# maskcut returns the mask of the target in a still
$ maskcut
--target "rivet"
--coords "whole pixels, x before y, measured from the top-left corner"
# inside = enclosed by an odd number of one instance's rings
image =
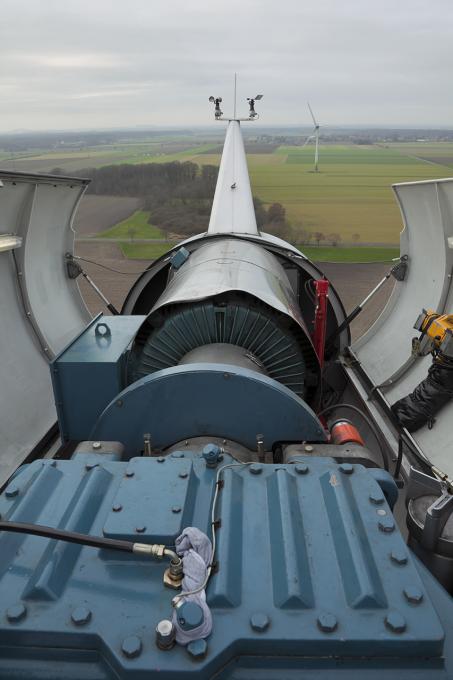
[[[138,525],[135,530],[137,533],[141,533],[145,532],[146,528],[146,526],[144,525]]]
[[[318,616],[317,622],[318,628],[323,632],[334,632],[338,625],[336,617],[333,614],[329,613],[323,613]]]
[[[187,478],[188,476],[188,472],[186,471],[182,471],[179,473],[179,477],[183,479]]]
[[[121,400],[117,400],[116,402],[116,406],[118,407],[122,407],[123,403],[123,401]]]
[[[92,443],[92,448],[96,450],[100,449],[102,445],[101,446],[101,442],[97,441],[96,441]]]
[[[407,601],[413,604],[418,604],[422,602],[423,598],[423,592],[416,586],[407,586],[403,591],[405,597]]]
[[[84,606],[79,606],[72,611],[71,618],[75,625],[83,625],[89,622],[91,618],[91,610]]]
[[[270,624],[270,620],[268,616],[264,613],[257,612],[259,613],[253,613],[250,619],[250,624],[253,630],[257,632],[262,632],[266,631]]]
[[[8,621],[15,623],[21,621],[26,615],[27,611],[26,607],[23,603],[19,603],[8,608],[6,614]]]
[[[157,462],[160,463],[161,463],[165,462],[165,458],[161,456],[157,458]]]
[[[5,492],[6,497],[11,498],[16,497],[19,493],[19,489],[17,485],[13,484],[12,484],[7,487],[7,488]]]
[[[134,476],[135,474],[136,473],[132,470],[128,469],[125,474],[126,474],[126,477],[130,478]]]
[[[309,469],[307,465],[299,463],[295,465],[295,470],[297,474],[304,475],[308,473]]]
[[[312,452],[314,449],[315,448],[311,445],[305,445],[304,448],[305,451],[308,452]]]
[[[383,494],[379,491],[372,491],[374,492],[370,493],[369,498],[370,502],[376,505],[379,505],[383,503],[385,499]]]
[[[188,653],[195,659],[203,659],[207,652],[207,642],[203,639],[198,640],[194,640],[189,643],[186,648]]]
[[[185,456],[184,452],[180,451],[176,451],[171,454],[171,456],[174,458],[184,458]]]
[[[397,612],[389,612],[385,619],[385,624],[388,629],[395,633],[403,633],[406,629],[406,622],[403,616]]]
[[[339,468],[342,473],[348,475],[352,474],[354,471],[354,470],[353,466],[349,463],[344,463],[340,465],[339,464]]]
[[[141,654],[142,648],[142,643],[139,637],[134,635],[130,635],[123,640],[121,649],[123,654],[128,658],[135,658]]]
[[[113,512],[117,512],[121,511],[123,506],[121,504],[117,503],[112,506],[112,508]]]
[[[172,508],[172,512],[175,514],[177,514],[181,512],[181,507],[179,506],[173,506]]]
[[[261,474],[262,470],[262,465],[256,463],[252,463],[254,464],[250,465],[250,473],[256,475]]]
[[[389,533],[393,532],[395,528],[395,524],[393,520],[390,516],[386,516],[381,518],[378,523],[379,530],[385,533]]]
[[[391,553],[390,555],[391,561],[398,565],[403,566],[401,565],[406,565],[408,561],[408,559],[407,555],[405,551],[401,549],[394,549]]]

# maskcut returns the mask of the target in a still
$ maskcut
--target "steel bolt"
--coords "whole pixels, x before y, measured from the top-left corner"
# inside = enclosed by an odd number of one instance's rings
[[[84,606],[79,606],[72,611],[71,618],[75,625],[83,625],[89,622],[91,618],[91,610]]]
[[[408,561],[408,559],[407,555],[405,551],[401,549],[394,549],[391,553],[390,555],[391,561],[398,565],[403,566],[401,565],[406,565]]]
[[[126,473],[126,477],[130,478],[134,476],[135,474],[136,473],[132,470],[127,469],[125,475]]]
[[[6,497],[11,498],[16,497],[19,493],[19,487],[15,484],[10,484],[7,488],[5,492]]]
[[[253,630],[257,632],[262,632],[266,631],[270,624],[270,619],[266,614],[258,612],[253,614],[250,619],[250,624]]]
[[[21,621],[26,615],[27,611],[26,607],[23,603],[19,603],[8,608],[6,613],[8,621],[15,623]]]
[[[250,473],[256,475],[261,474],[262,470],[262,465],[260,464],[254,463],[250,465]]]
[[[389,533],[393,532],[395,528],[395,524],[393,519],[389,516],[388,516],[380,518],[378,524],[379,530],[385,533]]]
[[[130,635],[123,640],[122,645],[122,653],[128,658],[135,658],[141,654],[142,648],[142,644],[141,640],[138,636],[134,635]]]
[[[156,643],[160,650],[166,650],[164,651],[171,649],[175,644],[175,628],[172,622],[167,619],[163,619],[157,624],[156,629]]]
[[[96,441],[92,443],[92,448],[96,450],[98,450],[102,447],[101,442],[97,441]]]
[[[340,465],[339,464],[339,468],[342,473],[347,475],[351,475],[354,471],[354,470],[353,466],[349,463],[344,463]]]
[[[118,512],[122,510],[122,505],[118,503],[117,503],[112,506],[113,513],[114,512]]]
[[[141,533],[145,532],[146,528],[146,526],[144,525],[138,525],[135,530],[137,533]]]
[[[215,468],[220,460],[221,449],[217,444],[210,443],[203,447],[202,456],[206,462],[206,466],[210,468]]]
[[[371,493],[370,492],[369,498],[370,502],[376,505],[380,505],[384,502],[385,498],[382,492],[376,490]]]
[[[408,602],[412,604],[420,604],[423,599],[423,592],[416,586],[408,586],[403,590],[404,595]]]
[[[406,629],[406,622],[403,616],[397,612],[389,612],[385,619],[385,624],[388,629],[395,633],[403,633]]]
[[[304,475],[308,473],[309,469],[307,465],[305,464],[297,463],[299,464],[295,464],[295,470],[297,474]]]
[[[314,448],[312,445],[305,445],[304,448],[305,451],[308,452],[313,452]]]
[[[186,471],[182,471],[179,473],[179,477],[183,479],[187,478],[188,476],[188,472]]]
[[[190,631],[199,627],[204,622],[204,615],[201,606],[195,602],[188,600],[190,601],[185,601],[176,607],[178,623],[184,631]]]
[[[318,628],[323,632],[334,632],[338,625],[336,617],[333,614],[327,613],[323,613],[318,616],[317,622]]]
[[[192,641],[188,644],[186,648],[188,653],[195,659],[203,659],[207,652],[207,641],[202,639]]]
[[[160,456],[160,457],[157,458],[157,462],[160,463],[166,462],[165,461],[165,457]]]
[[[173,506],[172,509],[172,513],[177,514],[179,514],[181,511],[181,507],[179,506]]]

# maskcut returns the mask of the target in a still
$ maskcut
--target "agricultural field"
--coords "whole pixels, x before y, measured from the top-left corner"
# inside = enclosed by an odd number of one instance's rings
[[[149,212],[141,211],[136,211],[131,216],[115,225],[111,228],[98,234],[98,237],[103,238],[119,240],[124,239],[128,239],[131,241],[145,239],[165,239],[165,235],[156,227],[148,223],[149,217]]]
[[[76,213],[74,221],[74,229],[77,235],[81,236],[98,235],[98,232],[103,232],[116,225],[120,224],[139,209],[141,205],[141,199],[129,197],[88,195],[83,196]]]
[[[253,193],[268,205],[276,201],[283,204],[296,235],[305,232],[320,232],[326,236],[332,233],[340,234],[342,244],[348,246],[353,242],[363,245],[394,246],[398,244],[402,221],[391,187],[392,183],[448,177],[453,174],[453,143],[414,142],[365,145],[320,145],[319,173],[313,173],[314,148],[311,144],[304,147],[267,145],[250,141],[245,143],[249,150],[248,161]],[[139,143],[102,145],[85,149],[55,151],[25,156],[16,156],[14,160],[5,160],[5,154],[0,151],[0,168],[48,172],[58,166],[67,174],[83,168],[121,163],[167,162],[174,160],[195,162],[199,164],[219,164],[221,147],[216,139],[211,142],[194,137],[177,139],[169,137]]]

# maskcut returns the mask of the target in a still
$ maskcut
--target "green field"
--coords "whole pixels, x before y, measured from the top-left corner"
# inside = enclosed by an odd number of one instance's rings
[[[98,238],[105,238],[138,240],[143,239],[164,239],[166,234],[162,234],[161,230],[154,226],[148,223],[149,216],[149,212],[141,211],[135,211],[130,217],[111,228],[95,235]],[[132,235],[131,230],[134,232]]]
[[[153,260],[158,258],[168,251],[171,246],[169,244],[161,243],[153,243],[139,244],[128,242],[119,242],[119,246],[125,258],[136,259]]]
[[[413,143],[358,145],[320,145],[319,174],[312,171],[314,151],[312,144],[305,147],[280,146],[271,153],[254,153],[247,155],[253,193],[267,204],[281,202],[287,210],[287,216],[297,233],[319,231],[327,236],[332,233],[340,234],[343,244],[351,243],[353,234],[359,234],[359,243],[366,245],[397,245],[402,224],[401,216],[391,188],[392,183],[448,177],[453,174],[453,143],[420,142]],[[106,145],[74,150],[61,150],[15,158],[14,163],[0,160],[0,166],[17,170],[48,171],[57,166],[67,173],[83,168],[118,163],[140,163],[190,160],[202,164],[219,164],[218,142],[209,143],[195,138],[174,138],[168,137],[140,143]],[[122,230],[120,237],[130,238]]]

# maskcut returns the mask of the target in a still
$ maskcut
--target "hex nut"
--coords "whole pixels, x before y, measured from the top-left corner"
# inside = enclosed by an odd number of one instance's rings
[[[334,632],[337,627],[338,623],[336,618],[333,614],[325,612],[319,615],[317,622],[318,628],[323,632]]]
[[[260,464],[254,463],[250,465],[250,473],[256,475],[261,474],[262,470],[262,465]]]
[[[270,624],[270,620],[268,616],[263,613],[258,612],[251,615],[250,624],[253,630],[257,632],[262,632],[266,631]]]
[[[144,533],[146,530],[146,526],[144,525],[140,525],[136,527],[135,530],[138,533]]]
[[[115,503],[112,507],[112,511],[115,512],[120,512],[122,509],[122,505],[119,503]]]
[[[369,498],[370,502],[376,505],[380,505],[384,502],[385,498],[382,492],[376,490],[372,492],[371,492],[369,496]]]
[[[406,622],[403,616],[397,612],[389,612],[385,619],[385,624],[388,629],[392,632],[397,633],[403,633],[406,629]]]
[[[205,657],[207,650],[207,643],[205,639],[195,640],[190,642],[186,647],[187,651],[194,659],[199,660]]]
[[[354,471],[354,467],[349,463],[344,463],[339,465],[339,468],[342,473],[347,475],[351,475]]]
[[[308,465],[300,463],[296,463],[294,467],[297,474],[302,475],[303,475],[307,474],[309,470]]]
[[[405,597],[408,602],[412,604],[420,604],[423,599],[423,592],[416,586],[406,586],[403,591]]]
[[[181,588],[183,576],[183,572],[179,578],[175,578],[171,573],[169,568],[167,568],[164,573],[163,579],[163,583],[165,587],[177,590]]]
[[[84,625],[90,621],[92,615],[90,609],[84,606],[80,606],[75,608],[71,614],[71,619],[75,625]]]
[[[390,516],[380,517],[378,524],[379,530],[385,533],[389,533],[393,532],[395,528],[395,524],[393,519]]]
[[[19,493],[19,488],[16,484],[12,483],[7,488],[5,492],[5,496],[8,498],[12,498],[18,495]]]
[[[8,621],[15,623],[20,621],[26,617],[27,611],[26,607],[23,603],[19,603],[8,608],[6,614]]]
[[[138,636],[134,635],[130,635],[123,640],[121,649],[123,654],[128,658],[135,658],[141,654],[142,648],[142,644],[141,640]]]

